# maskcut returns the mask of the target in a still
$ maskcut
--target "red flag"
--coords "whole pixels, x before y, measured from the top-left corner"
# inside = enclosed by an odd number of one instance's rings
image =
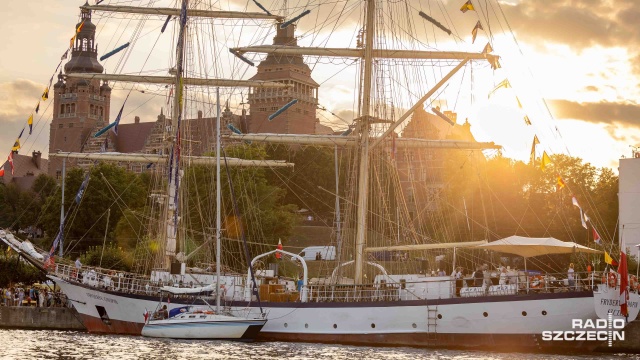
[[[14,170],[13,155],[13,151],[9,153],[8,160],[8,161],[10,165],[11,169],[11,174],[14,175]]]
[[[283,246],[280,239],[279,240],[277,247],[277,250],[283,250]],[[276,259],[281,259],[283,253],[277,252],[275,254]]]
[[[601,239],[595,228],[592,227],[593,236],[594,242],[598,243],[596,244],[601,244]]]
[[[0,177],[3,177],[4,175],[4,167],[0,168]]]
[[[620,264],[618,268],[618,272],[620,277],[620,296],[619,301],[621,314],[626,317],[628,316],[627,301],[629,296],[628,287],[628,274],[626,254],[621,250],[620,257]]]

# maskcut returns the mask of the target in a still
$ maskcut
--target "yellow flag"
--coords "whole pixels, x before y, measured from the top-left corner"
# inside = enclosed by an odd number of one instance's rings
[[[528,116],[526,114],[524,117],[524,121],[526,125],[532,125],[532,124]]]
[[[42,100],[45,101],[48,99],[49,89],[50,88],[45,88],[45,89],[42,95]]]
[[[530,157],[530,161],[533,166],[535,159],[535,148],[538,143],[539,145],[539,141],[536,134],[535,136],[534,134],[534,139],[532,145],[532,147]]]
[[[460,9],[463,13],[465,13],[469,10],[475,10],[473,5],[471,1],[472,0],[469,0],[465,2]]]
[[[15,142],[12,148],[12,151],[17,152],[21,147],[19,137]]]
[[[613,266],[618,266],[618,264],[605,250],[604,257],[605,263],[606,263]]]
[[[505,79],[499,83],[488,95],[488,99],[489,98],[499,89],[503,87],[506,88],[510,88],[511,86],[511,85],[508,79]]]
[[[477,31],[479,30],[483,30],[483,28],[480,22],[479,20],[473,29],[472,32],[472,43],[474,43],[477,36]]]
[[[32,113],[28,119],[29,132],[30,136],[32,132],[33,120],[33,115]]]
[[[493,52],[493,49],[490,43],[487,43],[484,48],[482,52],[484,54],[490,53]]]
[[[545,167],[551,163],[551,159],[550,158],[547,154],[545,150],[543,153],[543,155],[541,161],[541,169],[544,170],[545,170]]]

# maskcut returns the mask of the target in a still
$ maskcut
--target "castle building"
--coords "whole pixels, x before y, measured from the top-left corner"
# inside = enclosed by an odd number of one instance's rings
[[[264,88],[252,89],[248,97],[248,102],[250,106],[250,115],[246,131],[250,133],[312,134],[316,133],[316,123],[320,123],[316,116],[316,110],[318,103],[318,91],[319,85],[311,77],[311,69],[304,62],[302,55],[281,55],[269,54],[257,67],[257,73],[250,80],[256,80],[281,82],[292,86],[284,89]],[[297,41],[294,35],[295,26],[291,25],[281,30],[276,23],[277,33],[273,41],[273,45],[297,46]],[[299,100],[296,104],[269,122],[268,117],[294,99]]]
[[[62,74],[58,74],[58,81],[54,84],[53,117],[50,127],[49,154],[59,151],[70,152],[83,152],[85,144],[97,124],[108,120],[109,116],[111,89],[107,83],[100,84],[100,80],[70,79],[64,81]],[[81,21],[76,27],[83,25],[74,42],[71,51],[71,59],[64,65],[65,74],[82,73],[103,73],[103,67],[97,60],[98,47],[95,41],[96,26],[91,22],[91,11],[83,9],[81,13]],[[49,163],[48,171],[49,175],[60,178],[62,170],[62,160],[58,158],[52,158]],[[72,167],[77,164],[76,159],[67,159],[67,166]]]

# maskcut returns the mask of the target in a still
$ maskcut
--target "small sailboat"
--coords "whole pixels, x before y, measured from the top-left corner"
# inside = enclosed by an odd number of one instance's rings
[[[205,299],[199,299],[207,305],[197,306],[184,306],[168,310],[167,305],[163,305],[150,316],[145,312],[145,323],[141,335],[151,337],[185,339],[205,339],[253,341],[267,321],[264,311],[260,311],[261,317],[242,316],[221,312],[221,293],[225,285],[220,285],[221,219],[221,210],[220,155],[220,97],[218,88],[217,93],[216,170],[216,282],[215,286],[206,286],[198,288],[184,288],[164,286],[160,293],[165,292],[175,295],[208,294],[215,292],[216,300],[215,308],[209,305]],[[234,200],[234,210],[238,210]],[[250,265],[250,271],[253,276],[253,269]]]

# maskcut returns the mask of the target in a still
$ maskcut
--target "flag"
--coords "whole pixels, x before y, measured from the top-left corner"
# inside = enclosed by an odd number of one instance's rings
[[[605,263],[606,263],[612,266],[618,266],[618,264],[605,250],[604,255],[604,259]]]
[[[473,5],[471,1],[472,0],[469,0],[465,2],[460,9],[461,12],[465,13],[470,10],[475,10]]]
[[[535,157],[535,149],[536,145],[540,143],[537,137],[537,135],[534,135],[530,157],[530,161],[532,165],[534,165]]]
[[[32,133],[33,118],[33,114],[32,113],[28,119],[29,131],[29,135],[33,134]],[[39,104],[38,105],[39,107]]]
[[[627,317],[628,315],[627,302],[629,295],[628,288],[628,273],[626,255],[622,250],[620,253],[620,264],[618,268],[618,272],[620,277],[620,285],[619,296],[620,310],[621,314]]]
[[[510,88],[511,86],[511,85],[508,80],[509,79],[506,79],[502,81],[488,94],[488,98],[490,98],[493,94],[495,92],[499,89],[503,87],[506,88]]]
[[[479,20],[473,29],[472,32],[472,43],[474,43],[477,36],[477,31],[479,30],[483,30],[483,28],[480,22]]]
[[[42,100],[45,101],[48,99],[49,90],[48,86],[44,91],[42,95]]]
[[[4,177],[4,167],[3,165],[0,169],[0,177]]]
[[[125,100],[120,110],[119,111],[114,123],[115,124],[112,129],[112,130],[117,137],[118,133],[118,125],[121,119],[122,113],[127,100],[129,96],[128,94],[126,99],[125,97]]]
[[[8,157],[8,161],[10,165],[11,169],[11,174],[14,175],[14,167],[13,156],[13,152],[10,152]]]
[[[518,97],[516,95],[516,100],[519,108],[521,109],[523,108],[521,103]]]
[[[277,247],[277,250],[282,250],[283,248],[283,246],[280,239],[279,240]],[[281,259],[283,253],[277,252],[275,254],[276,259]]]
[[[580,209],[580,215],[581,223],[584,228],[588,230],[588,227],[585,220],[586,216],[581,208]]]
[[[487,54],[493,52],[493,49],[490,43],[488,42],[483,49],[482,53],[485,54]]]
[[[59,231],[53,243],[49,253],[49,257],[53,257],[55,253],[55,251],[57,247],[60,242],[63,235],[64,225],[64,220],[60,223],[59,230]]]
[[[557,191],[558,191],[565,187],[566,184],[565,183],[559,174],[557,176],[557,186],[556,184]]]
[[[601,239],[598,233],[595,228],[592,227],[593,238],[594,242],[600,245],[601,245]]]
[[[20,142],[20,138],[17,138],[11,150],[13,152],[18,152],[21,147]]]
[[[76,31],[76,35],[81,31],[84,25],[84,21],[77,27]]]
[[[549,156],[547,154],[545,150],[543,153],[543,155],[541,161],[541,169],[544,170],[545,170],[546,166],[550,164],[551,164],[551,160]]]
[[[577,207],[580,208],[581,208],[575,196],[572,196],[572,204]]]
[[[585,211],[583,214],[583,217],[585,222],[589,222],[590,220],[590,219],[586,213]]]
[[[68,54],[69,49],[67,49],[63,55],[62,55],[60,59],[61,61],[66,59]]]
[[[76,204],[79,204],[81,200],[88,182],[89,180],[89,173],[88,171],[75,197],[75,200]]]
[[[38,101],[38,103],[36,107],[35,112],[38,113],[40,105],[40,101]]]
[[[526,125],[532,125],[532,124],[528,116],[526,114],[524,117],[524,121]]]

